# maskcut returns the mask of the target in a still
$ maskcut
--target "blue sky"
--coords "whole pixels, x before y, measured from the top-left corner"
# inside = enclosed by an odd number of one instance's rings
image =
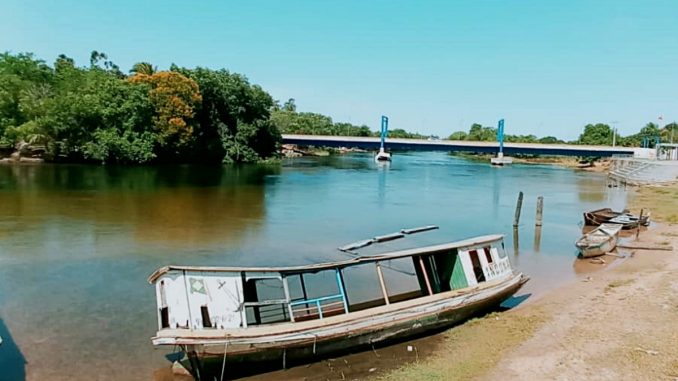
[[[390,127],[446,136],[456,130],[467,130],[472,122],[495,126],[498,119],[506,118],[506,133],[551,135],[574,140],[587,122],[616,122],[621,134],[630,134],[662,115],[666,123],[678,117],[678,0],[653,1],[596,0],[541,1],[479,0],[457,1],[399,1],[393,0],[287,1],[156,1],[152,0],[84,1],[3,0],[0,4],[0,49],[15,52],[29,51],[51,63],[62,52],[86,66],[91,50],[103,51],[126,71],[137,61],[149,61],[165,70],[172,63],[187,67],[204,66],[242,73],[280,100],[294,97],[300,110],[328,114],[338,121],[366,124],[377,130],[381,114],[389,115]]]

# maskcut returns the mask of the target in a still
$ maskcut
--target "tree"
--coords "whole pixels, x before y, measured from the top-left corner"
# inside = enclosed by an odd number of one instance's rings
[[[150,85],[149,98],[155,109],[153,120],[154,129],[161,147],[166,148],[171,152],[181,149],[188,145],[193,136],[195,109],[202,100],[197,83],[191,79],[177,72],[169,71],[163,71],[150,75],[137,73],[128,80],[132,83],[144,83]]]
[[[448,137],[448,140],[466,140],[466,139],[468,135],[466,132],[462,131],[457,131],[453,133]]]
[[[282,108],[283,112],[284,111],[296,112],[296,108],[295,99],[293,98],[289,98],[288,101],[285,102]]]
[[[173,65],[171,70],[180,73],[193,80],[198,84],[202,98],[202,103],[196,114],[197,126],[192,152],[196,155],[195,159],[200,161],[249,162],[261,160],[276,155],[281,137],[276,125],[271,122],[271,111],[274,105],[273,98],[259,86],[250,84],[245,76],[222,70],[213,70],[199,67],[194,69],[179,68]]]
[[[141,74],[145,75],[150,76],[156,73],[157,71],[157,66],[153,66],[153,65],[147,62],[137,62],[139,63],[135,63],[130,71],[131,74]]]
[[[584,129],[583,133],[579,137],[578,141],[580,144],[593,145],[612,145],[612,130],[609,125],[600,123],[596,124],[587,124]]]
[[[496,141],[496,129],[491,127],[484,127],[480,124],[474,123],[470,128],[469,132],[465,140],[474,141]]]

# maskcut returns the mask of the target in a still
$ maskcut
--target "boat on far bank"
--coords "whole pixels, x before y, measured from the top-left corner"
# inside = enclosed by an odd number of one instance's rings
[[[618,239],[618,235],[622,228],[622,225],[616,224],[601,224],[599,227],[581,237],[575,244],[579,250],[581,257],[588,258],[603,255],[615,249]]]
[[[529,278],[513,269],[504,247],[502,235],[481,236],[460,241],[362,256],[356,250],[438,227],[430,227],[410,229],[345,246],[339,249],[352,257],[348,260],[291,267],[225,267],[169,266],[158,269],[148,278],[156,291],[158,330],[152,341],[155,346],[179,347],[189,358],[184,363],[198,381],[224,376],[224,368],[229,375],[255,372],[315,361],[339,353],[367,349],[376,344],[405,339],[443,329],[483,312],[489,311],[515,294]],[[369,282],[345,279],[357,274],[371,274]],[[373,296],[358,298],[361,293]]]
[[[599,226],[606,223],[612,223],[621,225],[624,230],[638,227],[639,225],[644,226],[649,225],[650,219],[649,213],[646,215],[640,216],[632,215],[626,210],[620,212],[614,211],[610,208],[603,208],[583,213],[584,221],[586,226]]]

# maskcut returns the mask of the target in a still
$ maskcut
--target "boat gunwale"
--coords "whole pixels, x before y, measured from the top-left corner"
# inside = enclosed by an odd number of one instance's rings
[[[436,252],[458,248],[472,247],[484,244],[497,242],[503,240],[504,234],[493,234],[469,238],[464,240],[440,244],[394,251],[371,255],[365,255],[342,261],[328,262],[306,265],[279,267],[233,267],[211,266],[190,266],[172,265],[164,266],[158,269],[151,274],[148,279],[149,284],[153,284],[163,275],[173,271],[220,272],[270,272],[279,273],[282,275],[292,275],[302,273],[312,273],[326,270],[343,268],[365,263],[384,261],[408,257],[425,255]]]

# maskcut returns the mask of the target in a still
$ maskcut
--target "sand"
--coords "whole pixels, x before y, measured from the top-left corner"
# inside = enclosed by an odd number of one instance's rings
[[[422,362],[405,366],[379,378],[392,380],[678,380],[678,226],[671,217],[678,213],[678,188],[643,188],[631,200],[631,209],[653,205],[655,218],[666,222],[640,233],[637,245],[673,246],[673,250],[638,250],[620,253],[629,256],[623,260],[604,256],[605,264],[598,263],[600,270],[581,274],[577,280],[541,295],[538,300],[531,299],[512,310],[475,320],[449,330],[439,352]]]
[[[548,321],[530,337],[503,357],[496,367],[481,379],[491,380],[506,379],[537,380],[655,380],[678,378],[678,276],[678,251],[657,251],[637,250],[633,257],[611,270],[595,273],[557,290],[526,309],[541,308]],[[639,237],[642,243],[670,243],[674,248],[678,248],[678,226],[665,226],[654,231],[646,232]],[[509,318],[520,318],[524,312],[518,310]]]

